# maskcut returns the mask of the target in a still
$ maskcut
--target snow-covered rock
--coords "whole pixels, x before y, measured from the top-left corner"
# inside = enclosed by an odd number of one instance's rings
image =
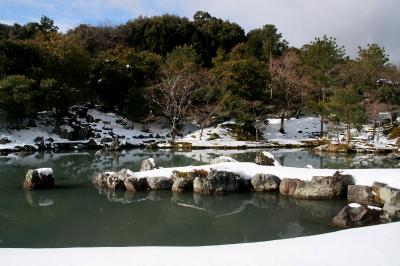
[[[53,170],[50,168],[39,168],[37,169],[29,169],[26,174],[23,186],[26,189],[44,189],[53,188],[54,186],[54,179]]]
[[[155,167],[155,162],[153,158],[150,158],[142,160],[140,168],[140,171],[146,171],[153,170]]]
[[[219,157],[212,159],[210,163],[213,164],[221,163],[226,162],[238,162],[237,160],[231,157],[225,156],[219,156]]]

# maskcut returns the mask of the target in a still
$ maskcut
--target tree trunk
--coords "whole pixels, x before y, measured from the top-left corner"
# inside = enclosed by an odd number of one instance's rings
[[[175,119],[172,119],[171,134],[171,143],[173,144],[175,143],[176,135],[176,123]]]
[[[199,140],[202,140],[203,133],[204,129],[204,126],[201,126],[200,137],[199,135]]]
[[[281,115],[281,120],[279,132],[283,134],[285,133],[284,128],[284,123],[285,115],[283,112]]]
[[[350,126],[351,125],[347,124],[347,144],[350,144]]]
[[[320,120],[320,136],[323,137],[324,135],[324,117],[325,116],[321,115]]]
[[[256,133],[255,131],[256,135],[256,142],[260,141],[259,140],[258,132],[258,128],[256,125],[255,129]]]
[[[337,142],[340,143],[339,130],[339,124],[336,124],[336,128]]]

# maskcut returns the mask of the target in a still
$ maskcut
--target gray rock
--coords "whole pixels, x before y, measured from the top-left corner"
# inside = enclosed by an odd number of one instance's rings
[[[348,187],[347,198],[349,202],[352,202],[364,205],[376,205],[378,204],[374,201],[374,197],[373,193],[372,188],[368,186],[354,185],[349,185]]]
[[[195,193],[199,193],[202,194],[204,190],[203,185],[203,178],[201,177],[196,177],[193,182],[193,190]]]
[[[53,174],[53,170],[50,168],[42,168],[38,169],[29,169],[26,174],[25,179],[23,183],[23,187],[26,189],[47,189],[55,187],[55,183]]]
[[[374,209],[367,208],[366,206],[362,206],[354,208],[350,207],[351,206],[346,206],[333,218],[333,222],[336,226],[343,227],[363,226],[368,225],[380,223],[382,211]]]
[[[174,178],[172,189],[173,192],[186,192],[193,191],[193,182],[184,178],[176,178],[175,180]]]
[[[302,185],[297,187],[293,195],[294,197],[308,199],[332,199],[345,198],[347,194],[347,187],[350,185],[354,185],[354,179],[349,175],[341,175],[338,171],[332,176],[314,176],[310,182],[306,182]]]
[[[262,152],[258,152],[256,155],[255,162],[256,164],[261,165],[269,166],[273,166],[275,165],[275,161],[274,158],[270,157],[271,156],[267,156]]]
[[[390,217],[399,216],[400,214],[400,190],[398,189],[392,188],[388,186],[381,186],[379,189],[379,194],[376,195],[378,196],[380,202],[384,203],[383,208],[384,211],[388,213]]]
[[[305,181],[300,180],[298,179],[294,179],[284,178],[283,180],[282,178],[279,188],[279,190],[282,195],[293,196],[293,195],[298,187],[303,186],[304,186]]]
[[[153,170],[155,167],[155,163],[153,158],[147,158],[149,159],[145,159],[141,162],[140,171],[146,171]]]
[[[213,168],[206,178],[200,178],[196,177],[194,183],[194,192],[210,195],[211,194],[223,194],[229,192],[237,192],[239,189],[239,184],[241,177],[238,175],[230,172],[213,170]]]
[[[268,174],[257,174],[251,179],[251,183],[254,189],[254,191],[259,192],[270,191],[274,191],[279,189],[280,183],[281,182],[280,178],[274,175]]]
[[[149,186],[151,190],[170,190],[172,186],[173,182],[172,181],[169,177],[148,177],[147,180]]]
[[[109,190],[125,190],[124,177],[117,173],[112,173],[112,174],[108,176],[106,180],[107,186]]]

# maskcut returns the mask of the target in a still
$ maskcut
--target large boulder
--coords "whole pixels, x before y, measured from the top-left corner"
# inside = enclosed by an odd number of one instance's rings
[[[205,178],[196,177],[194,181],[194,192],[210,195],[211,194],[223,194],[229,192],[235,192],[239,191],[240,181],[241,177],[238,175],[230,172],[211,169],[211,170],[207,177]]]
[[[140,171],[146,171],[153,170],[155,167],[155,162],[153,158],[150,158],[142,160],[140,168]]]
[[[53,172],[54,171],[50,168],[40,168],[38,169],[29,169],[26,174],[25,179],[23,183],[23,187],[26,189],[44,189],[53,188],[55,184]]]
[[[362,226],[380,223],[382,211],[378,209],[365,207],[367,206],[360,205],[355,207],[347,206],[342,209],[333,219],[333,222],[336,226],[343,227]]]
[[[343,175],[337,172],[332,176],[314,176],[310,182],[306,182],[302,185],[297,187],[293,195],[294,197],[308,199],[334,199],[345,198],[347,193],[347,187],[350,185],[354,185],[354,181],[351,175]]]
[[[147,178],[147,182],[151,190],[170,190],[173,184],[173,181],[168,177],[164,177],[160,176],[162,177],[149,177]]]
[[[113,173],[107,177],[106,182],[107,186],[109,190],[125,190],[125,186],[124,182],[125,178],[121,175],[118,173]]]
[[[371,187],[367,186],[355,185],[349,185],[348,187],[347,198],[349,202],[352,202],[364,205],[377,205],[377,204],[374,199],[374,195]]]
[[[183,178],[177,178],[173,180],[173,184],[172,189],[173,192],[188,192],[193,191],[193,181],[191,181],[187,179]]]
[[[203,193],[204,189],[203,186],[203,182],[204,178],[200,177],[196,177],[193,182],[193,191],[196,193],[201,193],[199,194]]]
[[[280,166],[280,164],[275,160],[273,155],[271,153],[267,152],[257,152],[255,160],[255,163],[259,165],[272,166]]]
[[[99,187],[107,187],[107,178],[115,172],[105,172],[103,173],[99,173],[92,177],[92,184]]]
[[[254,189],[254,191],[259,192],[270,191],[274,191],[278,190],[281,182],[280,178],[274,175],[270,174],[257,174],[251,179],[251,183]]]
[[[383,204],[383,210],[392,217],[397,216],[400,214],[400,190],[395,188],[390,187],[385,184],[374,182],[373,186],[372,187],[373,190],[375,195],[374,196],[377,203]]]
[[[298,187],[303,186],[304,186],[305,183],[306,182],[298,179],[294,179],[284,178],[280,183],[279,190],[282,195],[293,196],[293,195]]]

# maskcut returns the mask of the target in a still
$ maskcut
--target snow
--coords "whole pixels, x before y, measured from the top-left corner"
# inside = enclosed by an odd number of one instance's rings
[[[304,147],[308,146],[310,142],[316,139],[320,129],[320,122],[318,117],[303,117],[298,119],[294,118],[285,120],[285,134],[279,133],[280,123],[281,119],[268,119],[269,123],[261,130],[264,140],[260,142],[250,141],[239,141],[235,139],[229,126],[235,123],[234,121],[227,121],[212,127],[204,128],[201,141],[200,138],[201,130],[191,123],[184,121],[181,133],[182,137],[177,137],[177,142],[181,142],[190,143],[193,148],[252,148],[289,146],[294,147]],[[167,121],[158,118],[158,119],[147,124],[133,123],[127,119],[114,113],[105,113],[95,109],[89,109],[87,113],[94,118],[95,122],[89,122],[84,118],[75,117],[77,121],[76,125],[89,126],[95,131],[97,141],[107,136],[115,135],[119,137],[120,142],[127,145],[137,146],[157,142],[160,148],[169,148],[172,146],[168,143],[170,130]],[[40,113],[36,122],[37,126],[20,130],[15,130],[4,128],[0,128],[0,136],[13,140],[13,142],[6,144],[0,144],[0,151],[8,151],[17,150],[18,146],[30,145],[38,149],[33,140],[38,136],[44,137],[45,141],[50,138],[54,139],[54,144],[61,143],[72,143],[74,142],[62,138],[58,135],[54,133],[55,121],[48,112]],[[388,140],[380,132],[380,137],[369,141],[371,125],[366,125],[360,134],[353,130],[355,148],[359,150],[374,151],[378,150],[391,151],[399,148],[395,146],[395,140]],[[66,125],[60,127],[68,132],[73,130],[72,126]],[[87,140],[77,142],[77,144],[82,144],[87,142]],[[331,138],[333,141],[337,137],[332,135]],[[329,129],[329,125],[325,125],[325,128]]]
[[[357,203],[351,203],[347,205],[352,208],[357,208],[362,206],[361,204]],[[368,205],[366,206],[370,209],[377,210],[381,211],[382,209],[382,208],[375,206]]]
[[[349,174],[353,176],[356,185],[361,185],[372,186],[373,182],[379,182],[384,183],[394,188],[400,188],[400,169],[316,169],[302,168],[286,167],[264,166],[258,165],[254,163],[242,162],[227,162],[210,165],[169,168],[156,169],[149,171],[139,172],[135,172],[133,176],[137,178],[142,178],[162,176],[170,176],[174,170],[185,172],[191,171],[195,169],[201,169],[209,171],[211,169],[215,169],[221,171],[227,171],[235,173],[246,179],[250,179],[255,175],[260,173],[267,174],[272,174],[277,176],[282,179],[285,178],[295,178],[306,181],[310,181],[313,176],[332,176],[336,171],[340,171],[343,174]]]
[[[274,155],[268,152],[264,151],[263,150],[263,155],[273,160],[274,160],[274,166],[281,166],[281,164],[277,161],[275,159]]]
[[[51,176],[53,175],[53,169],[51,168],[39,168],[35,170],[40,174],[38,175]]]
[[[158,247],[78,248],[56,249],[0,249],[1,264],[17,266],[51,266],[90,265],[100,266],[137,264],[143,266],[169,265],[178,266],[184,265],[199,266],[207,265],[214,266],[221,265],[240,266],[245,265],[258,266],[273,265],[280,266],[297,265],[318,266],[322,265],[331,266],[341,265],[346,266],[361,265],[365,266],[386,265],[399,265],[398,256],[398,248],[400,244],[400,223],[395,223],[352,229],[312,236],[263,242],[215,246],[191,247]]]

